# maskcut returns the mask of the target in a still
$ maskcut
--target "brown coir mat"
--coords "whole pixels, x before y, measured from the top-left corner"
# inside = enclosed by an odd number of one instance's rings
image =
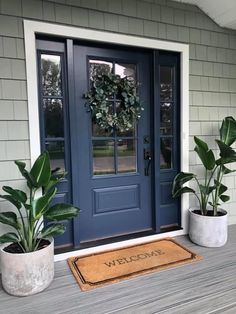
[[[121,280],[131,278],[139,275],[166,269],[185,264],[197,261],[202,259],[202,257],[197,255],[170,238],[166,238],[164,239],[114,250],[78,257],[73,257],[68,259],[68,263],[75,277],[79,284],[82,291],[88,290],[111,283],[117,282]]]

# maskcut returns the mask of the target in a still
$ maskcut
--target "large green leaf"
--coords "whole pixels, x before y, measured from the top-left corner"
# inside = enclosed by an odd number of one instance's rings
[[[216,140],[216,142],[220,150],[220,158],[216,162],[219,166],[221,163],[221,165],[229,163],[236,162],[236,152],[229,146],[223,142],[219,140]]]
[[[50,220],[60,221],[65,220],[71,219],[77,216],[80,210],[81,209],[72,206],[72,205],[62,203],[60,204],[56,204],[50,208],[49,208],[45,214],[45,217]]]
[[[222,172],[223,170],[224,174],[228,174],[236,171],[235,169],[233,170],[232,170],[228,168],[223,165],[222,166]]]
[[[63,234],[65,232],[66,228],[63,224],[51,224],[53,225],[49,225],[44,228],[43,229],[41,232],[40,237],[42,238],[53,237]]]
[[[221,183],[220,187],[219,188],[219,195],[221,195],[228,190],[228,187],[227,187]]]
[[[49,155],[47,151],[45,151],[38,157],[33,166],[30,172],[31,175],[34,179],[38,187],[42,187],[47,185],[49,181],[51,176],[50,161]]]
[[[222,124],[220,130],[220,137],[221,141],[230,146],[235,142],[236,138],[236,123],[235,119],[231,116],[230,116],[223,119]]]
[[[24,162],[18,160],[16,161],[15,162],[15,163],[17,166],[23,177],[27,180],[27,184],[29,188],[36,187],[36,181],[35,183],[34,179],[30,173],[25,169],[26,165]]]
[[[221,195],[220,198],[222,202],[227,202],[230,198],[230,196],[226,195]]]
[[[32,209],[33,217],[34,219],[38,219],[45,213],[49,206],[52,199],[55,195],[57,190],[58,189],[54,188],[44,195],[36,199],[32,202]]]
[[[12,232],[4,234],[1,236],[0,237],[0,244],[7,243],[11,243],[11,242],[15,243],[20,241],[20,240],[16,234],[14,233],[10,233]]]
[[[198,138],[199,137],[194,136],[194,140],[196,144],[196,145],[194,149],[196,151],[204,166],[207,170],[211,170],[214,168],[215,164],[215,158],[212,150],[208,148],[208,146],[205,142]]]
[[[180,189],[181,190],[183,184],[191,180],[197,176],[192,173],[181,172],[177,174],[174,179],[172,189],[172,195],[173,197],[177,197],[177,196],[181,195]]]
[[[4,199],[8,201],[14,205],[17,209],[20,209],[22,206],[20,202],[15,199],[12,195],[0,195],[0,198]]]
[[[68,173],[64,171],[62,172],[59,170],[55,172],[52,171],[52,173],[49,181],[47,185],[46,187],[45,185],[45,192],[47,192],[54,187],[60,182],[64,179],[67,174]]]
[[[1,213],[0,214],[0,223],[1,223],[14,227],[16,229],[20,229],[20,226],[17,220],[17,215],[13,212],[3,212]]]
[[[25,203],[27,201],[27,197],[26,193],[23,192],[23,191],[16,189],[14,189],[9,186],[3,186],[3,188],[2,189],[9,194],[12,195],[13,198],[22,203]]]
[[[182,172],[181,172],[177,174],[174,179],[174,183],[180,185],[180,186],[196,177],[196,175],[192,173]]]
[[[181,195],[185,193],[195,193],[193,194],[197,193],[191,188],[187,187],[183,187],[181,188],[180,188],[173,193],[172,194],[173,198],[179,197]]]

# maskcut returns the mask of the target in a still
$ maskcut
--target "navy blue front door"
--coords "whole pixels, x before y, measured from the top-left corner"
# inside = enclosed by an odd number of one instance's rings
[[[144,151],[151,154],[150,137],[150,54],[145,52],[135,52],[123,50],[90,47],[81,45],[74,45],[74,89],[75,95],[72,115],[73,116],[71,136],[73,145],[72,150],[72,169],[74,202],[82,209],[80,216],[75,222],[78,226],[74,244],[112,237],[150,230],[153,228],[153,218],[151,196],[151,176],[144,172],[149,162],[144,157]],[[121,76],[131,76],[140,83],[138,92],[142,100],[144,109],[138,124],[131,130],[123,132],[107,132],[91,121],[91,114],[85,104],[84,93],[88,92],[90,79],[95,75],[110,72],[115,73]]]
[[[92,241],[140,233],[157,233],[181,228],[180,201],[172,198],[171,191],[173,178],[180,169],[180,87],[179,54],[162,51],[138,49],[118,46],[99,46],[94,43],[80,44],[70,39],[57,41],[37,39],[39,86],[39,105],[41,140],[42,150],[48,149],[51,159],[52,167],[65,169],[68,173],[67,177],[58,187],[58,191],[54,202],[70,202],[82,209],[78,218],[68,222],[66,233],[56,239],[56,247],[61,249],[91,245]],[[84,95],[89,90],[90,80],[98,74],[111,73],[132,77],[139,83],[138,91],[144,110],[138,124],[131,130],[125,132],[105,131],[93,122]],[[111,109],[119,108],[119,102],[110,98]]]

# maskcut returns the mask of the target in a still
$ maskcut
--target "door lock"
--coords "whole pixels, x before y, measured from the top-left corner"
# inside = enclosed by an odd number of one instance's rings
[[[150,150],[146,149],[144,149],[144,160],[151,160],[151,155]]]

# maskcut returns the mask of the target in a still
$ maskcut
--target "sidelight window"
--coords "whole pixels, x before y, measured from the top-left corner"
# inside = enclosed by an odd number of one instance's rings
[[[62,64],[61,55],[47,54],[42,53],[40,56],[40,85],[41,85],[39,90],[41,94],[40,96],[42,104],[42,113],[41,117],[43,138],[44,138],[44,148],[47,149],[50,155],[51,162],[51,166],[54,170],[56,168],[65,169],[65,145],[64,122],[64,91],[62,85]]]

